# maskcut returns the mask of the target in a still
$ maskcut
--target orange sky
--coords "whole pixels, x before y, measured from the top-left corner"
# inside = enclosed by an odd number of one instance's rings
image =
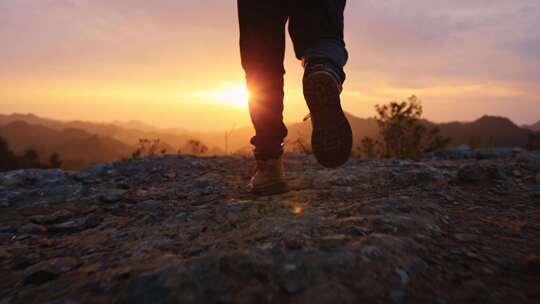
[[[175,127],[194,130],[209,130],[248,125],[249,119],[245,105],[234,96],[242,96],[243,72],[240,67],[235,1],[215,0],[119,0],[101,1],[79,0],[0,0],[0,39],[2,43],[0,61],[0,113],[29,112],[53,118],[104,121],[136,119],[163,127]],[[426,116],[434,121],[471,120],[485,114],[508,116],[518,123],[530,123],[540,120],[540,4],[535,0],[508,1],[504,0],[396,0],[348,0],[346,20],[346,38],[351,56],[343,102],[347,111],[362,117],[374,115],[373,105],[416,94],[423,100]],[[301,95],[301,67],[294,57],[289,43],[286,64],[286,121],[298,121],[308,112]]]

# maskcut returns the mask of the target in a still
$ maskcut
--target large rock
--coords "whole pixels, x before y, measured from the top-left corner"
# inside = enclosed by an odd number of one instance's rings
[[[253,196],[243,190],[253,171],[251,158],[217,157],[206,158],[165,156],[95,166],[81,172],[41,171],[32,170],[0,174],[0,246],[1,302],[12,303],[159,303],[440,303],[460,302],[503,303],[509,302],[537,303],[538,242],[537,197],[540,190],[540,177],[533,164],[538,154],[522,150],[475,151],[464,146],[447,155],[420,161],[398,159],[365,161],[353,159],[340,169],[328,170],[318,165],[312,156],[297,154],[284,156],[288,180],[298,181],[289,193],[266,197]]]

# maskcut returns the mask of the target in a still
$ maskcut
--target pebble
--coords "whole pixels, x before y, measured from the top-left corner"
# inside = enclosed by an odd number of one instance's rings
[[[374,259],[376,259],[380,257],[383,257],[384,253],[381,249],[381,248],[375,246],[369,245],[365,246],[361,249],[361,251],[362,255],[369,260]]]
[[[498,165],[483,166],[479,164],[467,164],[460,168],[457,174],[457,181],[462,184],[469,185],[476,185],[482,182],[491,182],[505,180],[507,176],[502,166]]]
[[[305,290],[307,286],[305,278],[304,268],[300,265],[290,263],[284,265],[279,280],[279,284],[281,288],[286,294],[290,295],[294,295],[300,293]]]
[[[176,178],[177,176],[178,175],[174,172],[167,172],[163,174],[163,176],[169,179],[171,179],[171,180]]]
[[[76,232],[84,229],[84,228],[86,221],[84,218],[79,218],[81,219],[77,219],[57,224],[51,225],[47,227],[47,230],[52,233],[53,233]]]
[[[404,303],[406,296],[406,291],[402,289],[394,289],[396,290],[391,290],[390,295],[390,297],[392,301],[392,303],[397,304],[399,304]]]
[[[396,272],[400,278],[402,285],[407,285],[411,278],[412,278],[428,269],[428,266],[426,262],[421,258],[417,257],[406,269],[402,269],[400,268],[396,269]]]
[[[30,218],[31,221],[38,224],[51,224],[55,223],[69,219],[72,215],[72,213],[66,210],[60,210],[48,215],[37,215]]]
[[[213,193],[214,193],[214,188],[210,186],[207,187],[198,189],[197,192],[198,193],[201,195],[209,195]]]
[[[437,150],[433,152],[428,153],[425,157],[426,159],[430,159],[434,157],[445,159],[452,159],[456,160],[461,159],[475,158],[475,153],[470,146],[466,145],[461,145],[454,148],[450,148]]]
[[[189,256],[196,256],[200,254],[206,250],[206,248],[202,246],[197,245],[193,245],[192,247],[191,245],[185,253]]]
[[[25,224],[21,226],[17,229],[17,232],[21,234],[36,234],[40,233],[45,232],[45,228],[43,226],[32,223],[28,223],[30,224]]]
[[[210,212],[206,210],[200,210],[193,212],[191,215],[191,219],[195,220],[196,221],[201,221],[209,219],[211,216]]]
[[[123,197],[126,192],[127,191],[123,190],[115,189],[116,190],[111,190],[107,192],[100,195],[99,198],[100,202],[108,204],[113,204],[119,202]]]
[[[409,276],[406,271],[405,271],[402,269],[396,269],[396,272],[400,278],[402,285],[406,285],[409,281]]]
[[[428,265],[422,258],[418,257],[412,262],[414,263],[410,264],[406,271],[407,271],[408,275],[412,277],[425,271],[430,267]]]
[[[479,238],[478,235],[466,233],[459,233],[454,235],[454,238],[459,241],[464,242],[471,242],[476,240]]]
[[[286,248],[293,250],[297,250],[302,249],[302,248],[304,245],[304,239],[302,236],[298,235],[286,235],[283,241]]]
[[[109,170],[112,169],[112,165],[109,163],[101,163],[103,164],[99,164],[93,165],[89,167],[84,171],[82,171],[80,172],[86,174],[91,175],[101,175],[105,173]]]
[[[370,230],[366,228],[357,226],[349,226],[342,229],[342,230],[344,233],[353,237],[365,236],[369,234],[370,232]]]
[[[193,186],[196,188],[201,189],[207,188],[210,187],[211,183],[210,182],[207,178],[200,178],[196,180]]]
[[[346,243],[347,239],[347,237],[348,236],[341,234],[337,235],[325,236],[317,240],[321,248],[326,249],[330,249],[342,246]]]
[[[162,204],[160,201],[152,200],[147,200],[137,205],[140,208],[144,210],[154,210],[159,209]]]
[[[252,203],[245,201],[237,201],[239,202],[228,203],[225,208],[226,208],[227,211],[232,212],[241,212],[247,210],[252,204]]]
[[[56,273],[61,274],[67,272],[68,272],[77,268],[82,264],[80,261],[75,258],[71,257],[64,257],[62,258],[57,258],[50,261],[50,268]]]
[[[51,225],[47,227],[47,231],[51,233],[69,233],[78,232],[87,229],[92,228],[98,225],[100,221],[96,216],[90,216],[86,218],[80,218],[61,223]]]
[[[180,213],[179,213],[175,215],[175,218],[180,221],[187,221],[189,218],[189,214],[184,212]]]

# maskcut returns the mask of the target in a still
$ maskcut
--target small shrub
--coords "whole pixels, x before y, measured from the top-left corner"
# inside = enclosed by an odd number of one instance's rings
[[[305,141],[303,137],[300,134],[297,139],[291,143],[292,149],[291,147],[292,152],[300,153],[308,155],[310,155],[313,153],[312,149],[311,144]]]
[[[362,139],[361,143],[361,147],[359,148],[361,156],[362,156],[368,159],[374,159],[378,158],[381,154],[379,147],[380,147],[380,142],[371,138],[366,136]]]
[[[63,161],[60,158],[60,157],[58,153],[54,152],[50,157],[49,160],[49,164],[51,168],[60,168],[62,164]]]
[[[429,128],[421,120],[423,109],[421,103],[416,96],[412,95],[407,101],[398,102],[394,102],[384,105],[376,105],[375,107],[377,114],[375,118],[378,124],[379,128],[380,141],[367,137],[362,140],[360,149],[363,155],[369,158],[385,158],[402,157],[414,159],[420,159],[424,153],[445,147],[450,143],[450,139],[442,137],[438,128]]]
[[[193,139],[187,141],[184,147],[181,151],[187,154],[197,156],[201,156],[207,154],[208,150],[209,150],[207,146],[202,143],[201,141]]]
[[[0,137],[0,172],[4,171],[33,168],[44,169],[54,167],[47,164],[41,163],[39,155],[37,151],[33,149],[28,149],[21,157],[12,152],[7,141],[4,138]],[[59,161],[59,155],[58,158]]]
[[[162,155],[166,154],[167,150],[164,144],[160,140],[159,138],[153,139],[148,139],[142,138],[144,139],[139,139],[138,145],[136,149],[132,154],[132,159],[139,159],[150,156]]]
[[[540,132],[535,132],[537,133],[531,132],[529,135],[527,147],[527,149],[534,151],[540,151]]]

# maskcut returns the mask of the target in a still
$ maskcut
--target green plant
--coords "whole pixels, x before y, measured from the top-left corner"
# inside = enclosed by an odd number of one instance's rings
[[[380,141],[367,137],[362,140],[361,147],[362,154],[369,158],[383,158],[402,157],[414,159],[420,159],[426,151],[427,152],[445,147],[450,143],[450,139],[442,137],[438,128],[429,128],[426,123],[422,121],[423,108],[418,98],[413,95],[407,101],[397,102],[391,102],[388,104],[375,106],[377,114],[375,118],[379,127],[379,131]]]

